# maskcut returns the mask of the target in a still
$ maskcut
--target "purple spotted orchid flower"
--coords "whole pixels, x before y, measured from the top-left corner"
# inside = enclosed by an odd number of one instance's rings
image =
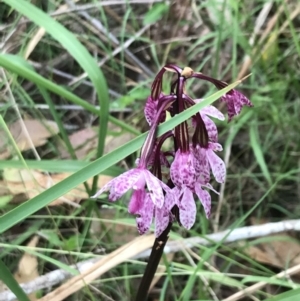
[[[172,116],[181,113],[186,109],[201,101],[201,99],[193,99],[185,92],[185,82],[191,78],[195,78],[213,83],[219,90],[226,87],[226,83],[196,72],[187,67],[182,69],[176,65],[170,64],[162,68],[155,78],[151,88],[151,94],[147,99],[144,111],[146,120],[150,126],[150,130],[142,149],[140,159],[137,160],[137,166],[114,179],[100,189],[94,197],[97,197],[105,191],[110,191],[108,200],[115,201],[131,189],[133,190],[128,209],[130,213],[136,215],[137,226],[140,234],[146,233],[150,228],[153,218],[155,219],[155,233],[158,238],[172,221],[178,220],[179,224],[189,230],[194,224],[196,219],[196,208],[195,197],[199,198],[208,219],[211,211],[211,198],[209,190],[216,192],[210,183],[212,174],[216,182],[224,183],[226,175],[226,170],[224,162],[215,152],[222,151],[222,147],[218,142],[218,133],[216,125],[211,118],[216,118],[224,121],[224,116],[215,106],[207,106],[192,117],[190,123],[188,119],[160,137],[157,137],[157,126],[165,121],[167,111]],[[225,101],[227,105],[229,121],[236,115],[240,113],[243,106],[252,106],[251,102],[241,93],[236,90],[232,90],[221,97],[221,101]],[[163,74],[168,71],[175,73],[175,79],[171,84],[169,94],[162,92]],[[171,140],[171,146],[167,150],[163,146],[166,140]]]

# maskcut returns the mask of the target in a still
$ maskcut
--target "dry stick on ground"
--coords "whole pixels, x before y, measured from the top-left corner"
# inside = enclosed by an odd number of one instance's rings
[[[221,241],[225,243],[235,242],[241,240],[245,240],[293,230],[296,231],[300,231],[300,219],[298,220],[290,220],[279,222],[238,228],[232,230],[228,230],[217,233],[210,234],[204,237],[193,237],[186,239],[173,241],[169,241],[164,250],[165,253],[169,253],[181,251],[184,248],[188,249],[200,245],[207,246]],[[155,236],[143,236],[106,256],[101,259],[97,258],[90,259],[76,264],[76,266],[81,273],[88,274],[87,270],[94,271],[100,266],[102,270],[96,274],[95,272],[92,278],[86,283],[88,283],[100,276],[103,273],[107,271],[107,268],[111,268],[130,259],[135,259],[148,257],[150,253],[149,249],[152,245]],[[72,275],[64,270],[60,269],[49,273],[21,286],[26,293],[30,293],[41,289],[48,288],[61,282],[72,276]],[[0,301],[10,301],[14,300],[14,294],[8,290],[4,292],[0,293]],[[78,281],[77,284],[84,283],[81,281],[83,274],[79,276],[76,276]],[[126,246],[132,252],[128,254]],[[102,263],[109,264],[109,266],[104,266]],[[230,299],[226,301],[232,301],[238,299]],[[77,286],[76,291],[82,287]],[[245,290],[242,292],[252,293]],[[116,257],[116,261],[114,261],[114,256]],[[209,269],[213,268],[211,265]],[[41,299],[44,301],[48,299]],[[123,251],[127,253],[122,253]]]

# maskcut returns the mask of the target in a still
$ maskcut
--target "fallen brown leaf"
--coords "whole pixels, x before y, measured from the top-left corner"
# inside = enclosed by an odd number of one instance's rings
[[[97,143],[97,133],[95,129],[91,128],[85,128],[74,133],[69,136],[69,139],[72,146],[78,159],[82,159],[86,158],[88,154],[92,151],[96,149]],[[59,145],[58,148],[60,155],[60,157],[66,159],[66,158],[70,158],[70,154],[69,153],[64,145]]]
[[[39,277],[38,268],[38,262],[36,256],[33,255],[25,252],[21,259],[20,260],[18,265],[18,269],[14,275],[14,276],[18,283],[25,283],[33,280]],[[31,240],[27,245],[29,247],[36,247],[36,246],[38,242],[38,236],[34,236]],[[38,300],[35,295],[35,293],[31,293],[33,294],[28,295],[29,299],[32,301]]]
[[[90,154],[97,148],[98,141],[97,128],[87,128],[76,132],[69,136],[69,139],[73,148],[78,159],[82,159],[86,158]],[[117,133],[116,135],[112,135],[108,134],[105,140],[105,146],[104,153],[106,154],[121,146],[129,141],[134,138],[134,135],[126,132],[118,133],[119,129],[113,124],[109,123],[108,126],[108,131]],[[66,159],[71,157],[69,153],[64,145],[61,145],[58,147],[61,158]]]
[[[248,255],[252,258],[262,263],[277,267],[281,269],[285,269],[300,264],[300,243],[287,233],[283,233],[283,234],[279,236],[272,235],[272,240],[267,242],[261,243],[255,246],[250,246],[245,250]],[[265,220],[261,220],[251,219],[252,224],[262,224],[269,221]]]
[[[31,119],[26,120],[22,120],[27,130],[30,140],[28,138],[26,131],[23,126],[22,122],[19,120],[9,126],[9,130],[17,145],[20,151],[24,151],[31,148],[30,139],[35,147],[41,146],[46,143],[48,138],[60,132],[56,123],[52,121],[43,120],[43,121]],[[0,159],[8,158],[11,154],[10,150],[7,148],[8,140],[4,131],[0,129]]]

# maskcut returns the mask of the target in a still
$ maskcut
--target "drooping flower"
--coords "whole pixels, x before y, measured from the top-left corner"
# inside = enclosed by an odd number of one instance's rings
[[[240,113],[243,106],[247,106],[252,107],[253,105],[247,97],[240,92],[234,89],[231,90],[221,97],[221,101],[225,101],[227,105],[229,121],[236,115]],[[219,80],[206,75],[200,72],[194,72],[191,76],[192,78],[196,78],[204,80],[210,82],[215,85],[218,89],[222,89],[228,86],[229,85],[225,82]]]
[[[238,115],[241,111],[242,107],[245,106],[252,107],[253,105],[247,97],[238,91],[234,89],[233,89],[221,97],[221,101],[222,101],[226,102],[228,111],[229,122],[235,115]]]

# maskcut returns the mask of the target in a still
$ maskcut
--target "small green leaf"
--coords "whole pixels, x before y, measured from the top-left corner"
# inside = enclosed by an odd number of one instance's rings
[[[1,208],[3,207],[11,201],[13,197],[12,195],[8,195],[6,196],[1,196],[0,199],[0,208]]]
[[[123,96],[116,101],[118,102],[120,107],[123,108],[127,107],[127,106],[132,104],[136,101],[138,100],[142,100],[145,101],[150,94],[150,93],[149,89],[140,87],[129,92],[127,95]]]
[[[165,3],[157,3],[159,4],[154,4],[150,10],[146,13],[144,17],[143,24],[145,25],[153,23],[157,21],[168,11],[169,7],[169,5]]]
[[[77,249],[79,245],[78,237],[75,235],[71,236],[66,242],[65,240],[64,246],[63,248],[68,251],[72,251]]]

